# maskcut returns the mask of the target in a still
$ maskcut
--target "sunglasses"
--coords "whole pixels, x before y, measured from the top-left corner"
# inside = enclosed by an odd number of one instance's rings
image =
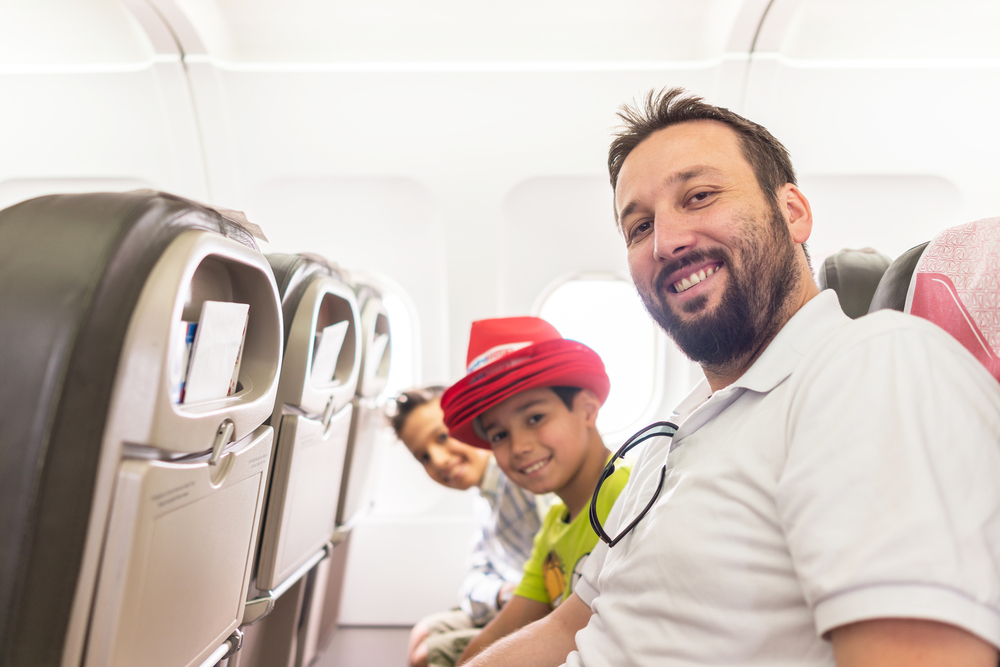
[[[628,524],[616,537],[612,538],[606,533],[598,517],[597,504],[599,493],[602,485],[615,471],[615,464],[616,460],[623,458],[629,451],[641,443],[656,437],[673,437],[678,428],[674,423],[663,421],[659,421],[644,427],[628,439],[616,452],[604,469],[599,479],[591,500],[589,517],[591,525],[601,540],[611,548],[621,541],[643,518],[657,499],[664,483],[666,468],[666,463],[661,469],[657,486],[653,495],[639,515]]]

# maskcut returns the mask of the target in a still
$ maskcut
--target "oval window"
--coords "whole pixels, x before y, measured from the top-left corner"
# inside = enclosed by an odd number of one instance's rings
[[[535,309],[539,316],[554,325],[564,337],[580,341],[595,350],[601,357],[611,381],[611,392],[599,415],[598,426],[604,437],[626,436],[645,422],[659,405],[662,367],[657,336],[662,336],[646,312],[632,284],[616,276],[577,276],[560,283],[542,295]]]

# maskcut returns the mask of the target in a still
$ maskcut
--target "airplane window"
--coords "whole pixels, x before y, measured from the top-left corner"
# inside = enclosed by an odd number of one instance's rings
[[[419,354],[415,353],[420,344],[415,334],[413,325],[414,319],[411,313],[412,306],[407,305],[408,299],[394,291],[383,291],[383,304],[388,314],[391,327],[392,358],[385,392],[386,396],[394,396],[402,391],[418,384],[420,375],[419,364]]]
[[[393,280],[380,272],[355,270],[350,272],[357,281],[375,287],[382,296],[382,303],[389,318],[390,330],[391,359],[386,385],[382,392],[383,396],[394,396],[407,389],[419,385],[422,380],[421,347],[419,320],[416,307],[409,295]]]
[[[650,417],[649,412],[657,408],[661,398],[659,390],[663,366],[657,338],[659,334],[643,307],[631,283],[615,276],[583,276],[563,282],[542,297],[540,306],[536,304],[538,315],[555,326],[564,337],[577,340],[591,347],[601,356],[611,381],[611,392],[599,416],[598,426],[605,437],[626,436]]]

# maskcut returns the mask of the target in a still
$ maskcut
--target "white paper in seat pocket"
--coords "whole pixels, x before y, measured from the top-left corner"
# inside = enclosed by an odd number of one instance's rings
[[[227,397],[235,366],[239,356],[247,322],[249,304],[228,302],[205,301],[202,308],[191,352],[191,358],[184,390],[184,404]]]
[[[319,334],[315,353],[313,357],[311,372],[311,380],[314,385],[322,385],[329,384],[333,378],[337,363],[348,329],[349,321],[345,320],[326,327]]]

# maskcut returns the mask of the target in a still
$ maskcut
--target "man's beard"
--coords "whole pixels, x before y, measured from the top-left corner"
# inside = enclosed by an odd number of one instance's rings
[[[771,201],[768,226],[761,226],[748,219],[743,220],[744,236],[735,248],[742,261],[739,267],[734,264],[732,254],[724,248],[693,251],[679,260],[663,266],[653,281],[653,294],[640,291],[640,295],[648,312],[692,361],[723,372],[732,370],[761,349],[777,332],[784,323],[781,316],[790,294],[798,287],[801,277],[795,266],[795,246],[780,210]],[[678,270],[705,260],[722,260],[729,274],[725,291],[714,311],[684,322],[671,308],[661,296],[674,291],[667,278]],[[697,313],[706,307],[707,297],[702,295],[683,304],[680,309],[689,314]]]

